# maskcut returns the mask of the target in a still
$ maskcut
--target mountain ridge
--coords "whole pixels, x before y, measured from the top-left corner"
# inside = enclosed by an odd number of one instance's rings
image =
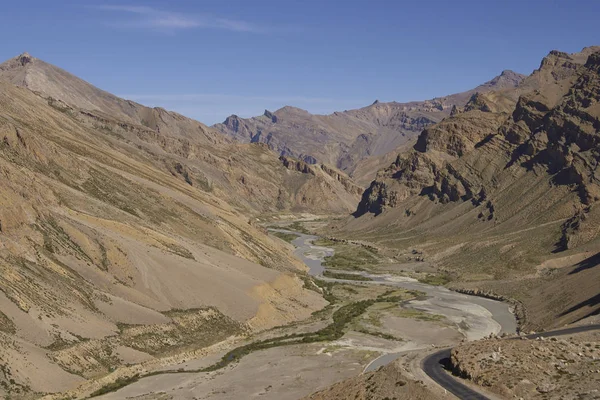
[[[282,155],[290,155],[311,163],[322,162],[335,166],[351,175],[361,160],[371,156],[380,156],[405,143],[427,126],[439,121],[449,114],[453,106],[463,106],[473,93],[516,87],[525,76],[506,69],[498,76],[468,91],[421,101],[414,101],[405,103],[376,101],[371,105],[355,110],[338,111],[327,115],[314,115],[305,110],[290,106],[285,106],[273,112],[266,110],[263,115],[246,119],[231,114],[223,123],[212,126],[225,134],[242,142],[264,142]]]
[[[600,122],[600,47],[590,47],[575,55],[552,51],[540,62],[540,67],[511,92],[501,91],[473,95],[467,104],[444,120],[423,130],[413,147],[397,156],[389,166],[379,171],[358,206],[354,217],[338,227],[345,235],[360,232],[360,238],[370,238],[375,242],[385,237],[388,245],[421,249],[445,272],[456,277],[455,287],[492,292],[522,302],[528,312],[524,322],[526,327],[537,329],[569,323],[598,312],[597,294],[598,268],[581,269],[578,263],[594,258],[600,244],[598,225],[598,202],[600,198],[600,182],[597,177]],[[543,302],[546,296],[561,298],[562,304]],[[560,265],[552,270],[548,265]]]
[[[276,212],[284,210],[343,213],[351,210],[357,198],[356,192],[346,193],[343,185],[320,169],[313,176],[292,174],[278,161],[278,156],[261,147],[252,148],[240,144],[199,122],[160,107],[150,108],[129,100],[123,99],[100,89],[60,68],[24,53],[0,64],[0,80],[29,89],[45,97],[56,107],[62,108],[87,125],[103,127],[116,133],[128,142],[144,149],[156,166],[185,180],[190,184],[198,184],[238,203],[239,207],[251,212]],[[242,156],[249,157],[248,161],[255,167],[248,169]]]

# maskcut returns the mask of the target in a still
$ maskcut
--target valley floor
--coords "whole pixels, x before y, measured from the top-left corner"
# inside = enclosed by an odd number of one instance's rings
[[[394,374],[400,374],[409,385],[410,393],[429,393],[429,398],[435,398],[434,392],[441,389],[429,382],[418,366],[421,358],[435,348],[455,345],[465,339],[478,339],[491,334],[514,333],[516,323],[506,304],[486,299],[459,294],[441,287],[419,282],[414,278],[384,273],[390,260],[373,252],[365,254],[360,246],[327,242],[301,232],[275,228],[276,235],[297,246],[296,254],[309,266],[320,291],[331,304],[305,321],[267,331],[235,345],[240,346],[250,344],[250,350],[221,368],[208,371],[201,370],[229,357],[227,351],[236,346],[217,348],[209,355],[168,366],[171,373],[146,377],[115,391],[101,395],[98,399],[241,399],[299,399],[344,380],[392,363],[389,368],[400,368]],[[365,263],[370,260],[369,273],[357,267],[352,270],[338,269],[345,254],[352,254],[351,259]],[[308,280],[306,285],[315,285]]]

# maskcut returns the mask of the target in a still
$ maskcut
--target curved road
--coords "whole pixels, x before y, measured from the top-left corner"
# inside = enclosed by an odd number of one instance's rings
[[[422,363],[422,369],[430,378],[449,392],[461,399],[466,400],[489,400],[489,398],[470,388],[457,380],[443,368],[449,363],[452,349],[444,349],[425,358]],[[595,330],[600,330],[600,324],[575,327],[546,332],[527,335],[525,336],[530,339],[535,339],[539,337],[548,337],[568,335],[578,333]],[[520,338],[512,338],[507,340],[516,339]]]

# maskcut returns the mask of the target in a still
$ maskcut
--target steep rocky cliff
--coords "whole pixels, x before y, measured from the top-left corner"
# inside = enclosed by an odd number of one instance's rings
[[[588,204],[597,197],[597,184],[593,172],[595,168],[598,135],[597,130],[597,53],[591,54],[584,65],[572,63],[572,57],[563,53],[551,52],[532,77],[544,74],[551,68],[550,75],[557,78],[563,88],[562,95],[558,100],[554,81],[535,90],[518,89],[516,93],[525,92],[513,103],[514,92],[475,93],[462,110],[421,132],[412,151],[399,155],[394,163],[378,173],[377,178],[366,192],[356,212],[359,216],[367,212],[380,213],[387,207],[397,206],[405,199],[413,195],[422,195],[441,203],[472,200],[477,204],[503,185],[498,180],[507,169],[514,169],[516,173],[533,170],[542,166],[558,185],[573,185],[580,194],[582,204]],[[557,64],[556,57],[562,58],[566,62]],[[530,86],[530,77],[523,82]],[[491,162],[483,164],[482,158]]]
[[[303,206],[305,210],[322,210],[324,209],[336,211],[342,213],[346,210],[350,210],[355,206],[363,192],[364,189],[355,184],[346,174],[332,167],[322,164],[310,164],[303,161],[287,156],[281,156],[280,160],[285,167],[290,171],[302,174],[305,178],[306,182],[301,185],[296,185],[297,189],[293,192],[292,197],[288,201],[297,206],[293,209],[297,211],[301,211]],[[290,183],[290,187],[295,186]]]
[[[529,322],[536,327],[553,320],[546,317],[554,312],[554,321],[565,321],[598,312],[597,288],[588,285],[589,279],[600,279],[598,268],[578,269],[576,260],[591,258],[600,250],[599,210],[600,184],[597,168],[600,157],[600,47],[584,49],[581,53],[569,54],[553,51],[541,63],[540,68],[522,82],[518,88],[473,95],[464,107],[457,107],[448,118],[423,130],[412,149],[399,155],[393,163],[381,171],[365,192],[354,215],[341,229],[351,235],[355,232],[376,242],[385,237],[387,246],[425,249],[432,261],[459,280],[478,282],[461,285],[486,288],[521,299],[533,308],[540,307],[531,295],[531,287],[544,288],[563,300],[559,303],[548,303],[535,314],[529,314]],[[575,295],[555,286],[552,276],[560,276],[572,286],[579,284],[582,289]],[[565,266],[559,271],[542,266],[558,257],[551,265]]]

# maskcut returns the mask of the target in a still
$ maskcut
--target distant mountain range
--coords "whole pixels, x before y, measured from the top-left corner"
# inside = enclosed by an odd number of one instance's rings
[[[339,112],[328,115],[314,115],[302,109],[287,106],[274,112],[266,111],[263,115],[247,119],[232,115],[221,124],[215,124],[214,128],[243,143],[264,142],[280,154],[295,157],[310,163],[326,163],[336,167],[352,176],[360,162],[366,158],[382,156],[402,145],[418,135],[423,129],[442,120],[450,114],[453,107],[463,107],[474,93],[482,93],[516,87],[525,76],[506,69],[500,75],[485,83],[468,91],[424,101],[401,103],[394,102],[384,103],[377,101],[370,105],[361,109]]]
[[[353,209],[362,191],[359,187],[349,189],[347,176],[333,167],[316,165],[304,170],[291,172],[278,157],[265,147],[240,144],[199,122],[163,108],[152,108],[121,98],[97,88],[64,70],[24,53],[19,56],[0,64],[0,80],[26,88],[46,98],[52,106],[66,110],[82,123],[112,133],[112,139],[121,139],[120,145],[137,147],[136,151],[155,166],[199,188],[209,188],[212,193],[248,211],[282,211],[286,210],[345,213]]]

